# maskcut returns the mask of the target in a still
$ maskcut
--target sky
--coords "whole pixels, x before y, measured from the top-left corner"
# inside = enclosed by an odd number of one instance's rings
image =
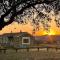
[[[43,4],[41,4],[40,5],[38,4],[35,6],[35,8],[38,8],[38,11],[42,12],[43,14],[49,15],[50,18],[52,18],[52,20],[50,24],[52,26],[50,27],[50,31],[47,33],[44,28],[42,27],[42,25],[39,28],[40,28],[39,31],[35,31],[35,34],[32,33],[33,30],[33,26],[31,26],[31,23],[29,21],[28,24],[24,25],[23,24],[18,24],[18,22],[16,22],[15,21],[10,24],[9,25],[4,27],[2,30],[0,30],[0,36],[1,34],[5,34],[5,33],[17,33],[17,32],[21,32],[22,31],[22,32],[27,32],[31,34],[36,35],[36,36],[42,36],[42,35],[60,35],[60,28],[56,27],[56,24],[54,20],[55,20],[55,17],[54,16],[52,17],[52,14],[54,15],[54,12],[53,11],[54,11],[53,7],[51,7],[51,4],[48,5],[45,4],[43,5]],[[45,8],[41,7],[45,5],[46,7],[49,6],[52,9],[50,13],[47,13]],[[56,15],[56,17],[57,19],[60,19],[60,11],[59,11],[58,15]],[[28,12],[25,12],[25,13],[28,13],[31,10],[32,11],[33,9],[31,8],[31,9],[30,8]],[[35,13],[34,16],[36,17],[37,15],[36,11],[34,9]],[[55,6],[54,4],[57,4],[57,3],[54,2],[54,3],[52,3],[53,6]],[[59,5],[60,3],[58,4],[58,9],[60,5]],[[39,9],[39,7],[42,9]],[[48,9],[49,10],[49,9]],[[27,10],[26,11],[27,11]],[[41,11],[40,10],[41,10]],[[28,20],[28,19],[27,19]],[[20,21],[20,20],[19,21]]]
[[[37,32],[36,30],[34,35],[32,32],[33,32],[33,26],[32,26],[30,21],[27,19],[28,23],[29,24],[19,24],[21,23],[17,24],[19,23],[15,21],[10,24],[6,26],[1,30],[0,31],[0,35],[7,33],[15,33],[23,31],[21,32],[27,32],[31,34],[36,36],[49,35],[60,35],[60,26],[59,29],[56,25],[56,22],[53,20],[55,20],[55,16],[51,17],[53,16],[50,14],[49,14],[52,19],[50,24],[51,28],[50,26],[50,30],[47,34],[47,31],[45,30],[41,24],[40,25],[39,29],[40,28]],[[60,15],[59,14],[59,16],[60,16]]]
[[[33,25],[32,27],[30,23],[29,23],[25,25],[21,24],[19,24],[16,22],[12,22],[10,25],[6,26],[1,30],[0,31],[0,36],[1,34],[10,33],[15,33],[23,31],[21,32],[27,32],[31,34],[32,34],[32,29],[33,31]],[[41,25],[40,30],[35,32],[36,33],[32,35],[34,35],[38,36],[47,35],[60,35],[60,28],[56,27],[56,23],[54,21],[54,17],[53,20],[51,22],[50,32],[47,33],[43,28]]]

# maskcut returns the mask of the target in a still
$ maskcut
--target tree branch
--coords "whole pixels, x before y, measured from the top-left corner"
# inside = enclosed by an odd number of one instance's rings
[[[5,14],[1,16],[0,21],[0,30],[5,26],[12,23],[14,21],[14,17],[18,15],[23,13],[24,10],[28,8],[37,4],[41,4],[44,3],[48,4],[54,1],[55,0],[48,1],[50,0],[35,0],[37,1],[33,0],[22,0],[21,1],[17,3],[8,10]],[[6,17],[12,10],[16,8],[16,6],[20,5],[21,4],[23,3],[27,3],[28,5],[24,7],[19,11],[15,13],[13,13],[9,21],[10,22],[5,23],[7,22],[4,22],[4,17]],[[28,3],[28,1],[31,1],[31,3]],[[33,4],[32,2],[33,1]]]

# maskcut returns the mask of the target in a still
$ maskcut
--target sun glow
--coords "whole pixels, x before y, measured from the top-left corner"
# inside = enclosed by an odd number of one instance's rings
[[[52,30],[48,31],[50,32],[46,32],[45,30],[44,35],[56,35],[56,33]]]

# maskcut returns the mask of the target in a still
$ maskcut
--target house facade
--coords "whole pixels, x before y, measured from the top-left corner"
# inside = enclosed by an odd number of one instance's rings
[[[22,32],[18,33],[8,33],[0,36],[0,45],[3,46],[10,48],[9,47],[21,48],[25,48],[30,46],[34,44],[33,43],[34,39],[32,35],[26,32]]]
[[[20,32],[20,33],[7,33],[8,34],[0,35],[0,48],[1,46],[10,48],[11,47],[12,48],[13,47],[13,48],[27,48],[32,46],[40,46],[41,44],[46,44],[50,46],[50,45],[57,45],[57,46],[60,46],[60,36],[32,36],[32,35],[26,32]],[[49,45],[50,44],[50,45]]]

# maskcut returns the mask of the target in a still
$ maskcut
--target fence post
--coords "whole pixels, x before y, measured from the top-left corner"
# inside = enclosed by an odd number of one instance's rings
[[[1,48],[0,51],[1,52],[2,52]]]
[[[27,52],[29,52],[29,48],[27,48]]]
[[[39,52],[39,47],[38,50]]]
[[[58,49],[59,48],[56,48],[56,52]]]
[[[16,52],[18,52],[18,49],[16,49]]]
[[[6,49],[2,49],[4,50],[4,55],[6,53]]]
[[[49,48],[47,46],[47,52]]]

